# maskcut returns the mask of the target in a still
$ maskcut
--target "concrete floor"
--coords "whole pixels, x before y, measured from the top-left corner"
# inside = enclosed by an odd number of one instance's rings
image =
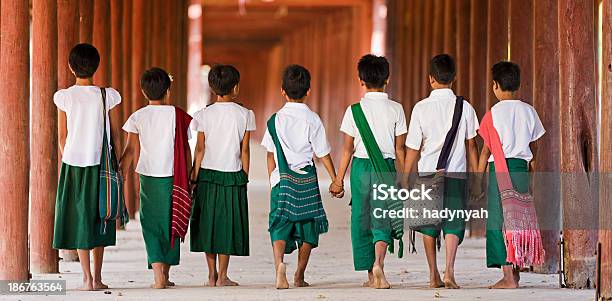
[[[348,197],[342,200],[326,198],[325,204],[330,220],[330,232],[321,237],[320,247],[314,250],[306,277],[312,287],[279,291],[274,288],[273,260],[267,228],[268,200],[269,185],[265,179],[264,157],[260,148],[254,146],[252,180],[249,186],[251,257],[233,257],[230,266],[230,277],[242,285],[238,287],[226,288],[203,287],[208,273],[203,254],[189,253],[188,240],[182,245],[181,264],[171,270],[171,278],[178,286],[163,290],[148,289],[154,275],[146,269],[146,256],[139,223],[135,220],[129,223],[126,230],[118,233],[117,246],[107,248],[103,270],[104,281],[112,288],[106,291],[86,292],[74,291],[80,284],[81,274],[78,262],[60,262],[61,274],[34,275],[34,279],[65,279],[69,289],[66,296],[47,296],[45,300],[264,300],[431,300],[439,299],[452,300],[572,300],[594,300],[594,290],[581,290],[559,289],[557,275],[522,274],[521,290],[490,290],[485,287],[500,278],[500,270],[485,268],[485,241],[481,239],[467,239],[459,249],[456,270],[456,278],[462,290],[427,289],[428,276],[425,256],[420,247],[418,254],[406,254],[402,260],[389,253],[386,265],[387,278],[394,287],[390,290],[377,290],[360,287],[366,276],[363,272],[353,272],[350,237]],[[44,298],[39,296],[0,296],[0,300],[38,300]],[[288,275],[292,276],[296,261],[296,253],[287,257]],[[439,268],[444,269],[444,254],[440,252]],[[326,186],[329,180],[322,179],[322,186]],[[422,247],[419,238],[417,244]]]

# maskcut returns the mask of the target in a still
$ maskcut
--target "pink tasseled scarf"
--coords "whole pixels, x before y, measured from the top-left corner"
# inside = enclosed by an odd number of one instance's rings
[[[542,240],[532,196],[527,193],[519,193],[513,187],[501,141],[497,131],[494,126],[491,112],[489,111],[485,115],[480,125],[479,134],[493,155],[496,175],[503,209],[504,229],[503,229],[507,253],[507,257],[506,261],[518,267],[523,267],[542,264],[544,259],[544,250],[542,244]]]
[[[171,246],[174,247],[174,242],[177,237],[183,240],[187,232],[192,206],[192,200],[189,191],[189,186],[187,164],[187,160],[186,153],[189,148],[188,141],[188,133],[189,127],[192,117],[180,108],[175,107],[175,117],[176,115],[175,132],[174,159],[174,173],[172,197],[171,243]]]

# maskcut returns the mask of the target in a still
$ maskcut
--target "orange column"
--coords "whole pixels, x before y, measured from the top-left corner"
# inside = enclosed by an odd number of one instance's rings
[[[110,0],[94,0],[94,8],[93,45],[97,48],[100,55],[100,64],[97,71],[94,76],[94,80],[95,84],[105,87],[110,86],[111,76],[111,57],[110,55],[111,51],[110,18]]]
[[[489,73],[487,66],[487,53],[488,35],[487,31],[488,17],[488,0],[471,0],[470,35],[470,57],[469,62],[470,66],[469,81],[469,98],[479,117],[483,116],[487,109],[487,96],[491,87],[487,74]]]
[[[603,37],[602,66],[603,70],[602,85],[602,122],[601,127],[602,131],[600,144],[601,150],[600,166],[602,174],[602,182],[600,182],[601,195],[599,212],[601,213],[600,220],[600,224],[599,241],[601,245],[600,267],[599,276],[600,281],[598,282],[602,299],[612,299],[612,192],[612,156],[612,51],[612,2],[609,0],[603,0]]]
[[[489,0],[488,9],[488,17],[487,34],[488,38],[487,42],[487,53],[486,84],[487,88],[486,109],[490,109],[493,104],[497,102],[491,88],[492,82],[492,75],[490,71],[493,65],[499,61],[508,59],[508,35],[509,1],[511,0]]]
[[[27,280],[29,276],[28,247],[28,240],[29,156],[29,35],[29,2],[21,0],[2,0],[0,6],[1,15],[0,26],[0,48],[2,52],[0,58],[0,73],[3,77],[0,81],[1,100],[0,113],[0,140],[4,146],[0,148],[0,161],[3,165],[0,169],[0,190],[3,194],[0,210],[3,216],[3,225],[0,229],[0,257],[5,260],[0,266],[0,280]]]
[[[92,43],[93,37],[94,12],[94,0],[79,0],[79,6],[80,24],[79,28],[80,30],[79,39],[81,43]]]
[[[596,181],[591,180],[598,168],[597,163],[596,105],[597,101],[595,93],[596,88],[594,39],[595,35],[594,1],[559,0],[558,18],[559,28],[560,86],[561,130],[562,143],[561,148],[561,191],[563,203],[563,222],[565,277],[567,286],[573,288],[585,288],[593,286],[595,279],[595,256],[597,240],[598,204],[596,193]]]
[[[79,0],[57,0],[57,7],[58,45],[58,63],[57,67],[58,75],[58,88],[61,89],[71,86],[75,83],[75,79],[69,68],[68,61],[69,52],[79,41]],[[76,251],[62,250],[61,256],[64,261],[77,261],[78,259]]]
[[[534,34],[534,5],[537,0],[510,0],[510,60],[519,65],[521,69],[521,88],[517,97],[526,102],[532,103],[533,93],[533,56]]]
[[[415,4],[413,5],[414,11],[413,40],[412,44],[413,48],[412,56],[410,57],[411,67],[411,77],[408,79],[412,81],[412,91],[410,95],[411,102],[415,103],[426,96],[421,89],[427,82],[426,78],[427,74],[423,74],[422,64],[423,64],[422,56],[423,51],[423,45],[424,37],[423,39],[424,15],[424,0],[414,0]],[[408,118],[410,118],[410,113],[406,113]]]
[[[534,0],[533,26],[534,30],[533,51],[533,80],[532,85],[533,91],[532,104],[535,108],[547,132],[537,143],[536,148],[542,150],[535,153],[536,171],[534,178],[534,200],[539,220],[545,252],[545,263],[533,269],[539,273],[556,273],[559,268],[559,258],[560,204],[560,186],[559,179],[561,146],[559,104],[559,38],[557,15],[550,13],[558,10],[557,0],[545,1]],[[529,78],[529,70],[522,70],[525,75]],[[549,149],[557,151],[545,151]],[[522,90],[526,89],[525,85]]]
[[[32,103],[34,108],[31,112],[32,133],[31,144],[31,171],[30,175],[31,189],[31,214],[30,227],[31,231],[30,240],[30,262],[32,270],[36,273],[58,273],[58,252],[52,248],[54,221],[54,214],[58,175],[57,124],[57,115],[55,106],[52,101],[54,93],[57,89],[57,1],[33,1],[32,6],[32,62]]]
[[[457,27],[456,18],[456,14],[459,9],[458,4],[461,1],[453,0],[445,0],[444,9],[444,42],[443,46],[444,52],[456,57],[456,41],[458,28]]]
[[[456,30],[456,51],[457,71],[458,69],[456,88],[458,94],[467,97],[469,93],[470,65],[470,47],[471,43],[470,30],[470,21],[471,11],[470,0],[458,0],[456,3],[456,14],[455,18]]]
[[[110,74],[110,85],[119,91],[122,96],[126,93],[121,89],[123,84],[123,51],[122,44],[123,40],[121,34],[122,34],[123,18],[122,19],[123,0],[110,0],[110,45]],[[118,123],[114,125],[118,133],[124,132],[120,130],[123,124],[123,111],[126,106],[125,104],[121,104],[111,111],[111,112],[114,121]],[[116,139],[117,145],[115,145],[117,154],[120,155],[123,149],[123,145],[124,139]]]

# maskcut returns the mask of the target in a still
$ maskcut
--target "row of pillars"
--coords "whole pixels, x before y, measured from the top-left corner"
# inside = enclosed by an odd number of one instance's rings
[[[433,55],[447,52],[457,59],[458,77],[455,87],[457,94],[467,96],[479,115],[483,115],[496,101],[492,92],[491,66],[501,60],[511,60],[519,64],[522,70],[522,84],[519,97],[536,108],[548,133],[540,140],[536,159],[536,171],[562,174],[559,180],[535,178],[537,185],[545,185],[548,189],[536,195],[536,205],[543,230],[546,261],[542,266],[535,267],[536,272],[549,273],[558,272],[560,259],[564,262],[564,279],[566,287],[585,288],[596,286],[599,278],[602,294],[612,298],[612,189],[612,181],[597,180],[596,173],[601,170],[602,179],[607,179],[604,173],[612,171],[612,130],[612,99],[610,91],[612,80],[611,30],[612,4],[609,0],[546,0],[410,0],[406,1],[386,1],[389,6],[387,48],[394,69],[390,89],[393,97],[402,101],[408,113],[416,102],[428,95],[429,91],[427,77],[428,62]],[[599,145],[597,122],[598,110],[597,31],[599,5],[603,5],[603,86],[601,108],[601,139]],[[560,258],[559,239],[561,231],[563,236],[563,258]],[[599,256],[600,271],[596,273],[597,260]],[[602,246],[598,257],[598,242]]]
[[[185,107],[187,103],[187,0],[170,1],[158,0],[33,0],[31,12],[28,0],[0,0],[0,75],[1,106],[0,111],[0,161],[3,166],[0,170],[0,191],[4,192],[0,208],[4,218],[0,233],[0,257],[7,259],[0,267],[0,280],[24,280],[30,278],[30,269],[37,273],[58,273],[58,254],[52,247],[55,201],[58,173],[57,112],[52,100],[54,91],[74,85],[75,79],[68,68],[68,54],[72,47],[80,42],[92,43],[100,52],[101,62],[93,82],[99,86],[111,86],[120,91],[124,103],[111,112],[122,122],[134,111],[145,105],[139,86],[140,75],[148,67],[161,66],[174,76],[172,99],[175,105]],[[130,216],[134,217],[137,208],[136,199],[137,192],[136,175],[128,175],[126,191]],[[30,37],[32,44],[32,73],[30,79]],[[32,94],[30,98],[30,81]]]

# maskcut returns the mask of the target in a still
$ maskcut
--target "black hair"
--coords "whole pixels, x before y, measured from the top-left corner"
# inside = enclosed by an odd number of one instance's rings
[[[85,43],[75,45],[70,52],[68,61],[70,67],[74,73],[77,78],[91,78],[97,70],[100,63],[100,56],[98,51],[93,45]]]
[[[390,74],[390,69],[388,60],[382,56],[377,56],[370,54],[364,56],[359,60],[358,67],[359,77],[365,84],[367,88],[372,89],[377,89],[382,88],[385,86]]]
[[[441,54],[432,58],[430,62],[429,69],[429,75],[433,77],[438,83],[445,85],[449,84],[455,79],[456,75],[456,65],[454,59],[450,55],[446,54]]]
[[[301,99],[305,97],[310,88],[311,78],[310,72],[304,67],[299,65],[288,65],[283,72],[282,87],[288,97],[295,100]]]
[[[166,95],[171,85],[171,79],[168,73],[164,70],[158,67],[154,67],[144,72],[141,77],[140,82],[141,88],[148,100],[159,100],[163,99]]]
[[[521,82],[520,68],[517,64],[507,61],[502,61],[495,64],[492,68],[492,77],[494,82],[498,83],[498,84],[502,91],[506,91],[513,92],[519,90]]]
[[[240,73],[234,66],[230,65],[220,65],[215,66],[209,71],[208,78],[209,85],[213,91],[216,95],[221,96],[229,95],[237,84],[239,84],[240,80]]]

